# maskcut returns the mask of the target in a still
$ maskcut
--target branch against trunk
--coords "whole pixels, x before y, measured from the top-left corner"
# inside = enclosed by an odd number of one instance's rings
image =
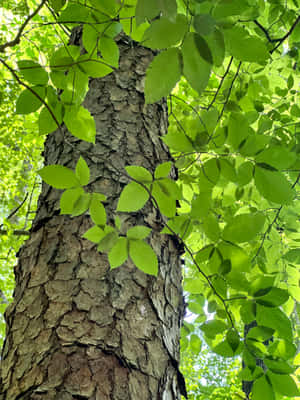
[[[184,383],[178,369],[179,357],[179,341],[183,306],[180,257],[171,237],[158,233],[162,226],[160,217],[150,203],[134,215],[120,214],[124,230],[131,226],[144,224],[154,229],[150,242],[159,259],[159,274],[157,278],[145,275],[129,261],[118,269],[110,270],[106,255],[98,253],[94,245],[81,236],[92,225],[88,215],[72,218],[59,215],[59,191],[43,184],[31,236],[20,252],[18,265],[15,270],[16,284],[13,302],[6,311],[7,335],[2,354],[0,400],[28,399],[33,400],[71,400],[79,397],[94,400],[180,400],[180,386],[184,395]],[[170,155],[159,137],[167,132],[167,109],[165,101],[146,106],[144,102],[143,85],[145,71],[152,57],[151,51],[133,43],[126,43],[123,37],[119,42],[121,57],[119,70],[102,79],[92,79],[85,105],[95,118],[97,130],[96,145],[83,142],[67,133],[64,127],[48,137],[45,146],[45,164],[60,164],[73,168],[82,153],[90,168],[92,178],[89,190],[106,194],[108,220],[112,225],[119,195],[127,180],[120,172],[126,165],[141,165],[153,172],[157,164],[170,160]]]

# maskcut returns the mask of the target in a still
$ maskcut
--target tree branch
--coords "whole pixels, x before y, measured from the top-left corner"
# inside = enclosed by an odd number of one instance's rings
[[[13,40],[0,45],[0,53],[6,51],[4,50],[8,47],[13,47],[18,44],[19,44],[24,30],[32,18],[36,15],[37,15],[40,10],[46,2],[46,0],[42,0],[40,4],[32,14],[30,14],[21,26],[16,36]]]
[[[278,42],[278,43],[270,52],[270,54],[272,54],[291,34],[299,22],[300,20],[300,16],[298,16],[298,17],[293,24],[290,29],[287,33],[287,34],[282,37]]]
[[[30,231],[26,230],[16,230],[12,231],[13,235],[20,236],[28,236],[30,235]],[[0,229],[0,235],[8,235],[9,232],[6,230]]]

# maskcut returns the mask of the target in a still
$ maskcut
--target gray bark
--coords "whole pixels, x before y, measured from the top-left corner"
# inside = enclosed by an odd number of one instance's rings
[[[159,274],[157,278],[145,275],[130,262],[114,270],[110,270],[106,255],[98,253],[95,245],[81,237],[92,224],[88,215],[72,218],[59,214],[59,199],[61,192],[44,184],[30,238],[19,252],[19,262],[15,269],[16,285],[13,302],[6,310],[7,334],[2,353],[0,392],[0,400],[64,400],[79,399],[102,400],[180,400],[181,375],[178,370],[180,329],[183,309],[180,256],[172,237],[158,233],[162,226],[161,218],[150,202],[139,212],[132,215],[122,214],[121,218],[126,227],[144,223],[154,229],[150,241],[159,259]],[[150,105],[144,105],[143,84],[146,67],[153,56],[151,51],[123,39],[119,42],[121,57],[119,70],[102,79],[92,79],[85,104],[95,118],[97,130],[96,145],[81,141],[69,134],[63,126],[64,135],[59,131],[48,136],[45,146],[45,164],[61,164],[73,169],[81,153],[88,163],[92,178],[88,190],[103,193],[107,196],[106,208],[110,225],[112,223],[119,194],[128,180],[122,173],[126,165],[141,165],[153,171],[157,164],[172,159],[159,137],[167,132],[167,109],[165,101]]]

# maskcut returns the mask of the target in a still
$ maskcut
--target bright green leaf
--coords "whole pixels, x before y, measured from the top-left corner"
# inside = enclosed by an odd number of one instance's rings
[[[90,211],[91,218],[96,225],[103,226],[106,224],[106,212],[104,207],[102,203],[95,199],[95,197],[92,197],[90,204],[89,213]]]
[[[147,192],[142,186],[135,182],[132,182],[126,185],[121,194],[118,202],[117,211],[126,212],[130,212],[137,211],[143,207],[149,198],[149,194]]]
[[[111,249],[108,254],[108,257],[111,268],[113,269],[120,266],[121,265],[127,260],[128,256],[128,241],[127,239],[123,237],[119,237],[116,243]]]
[[[95,122],[92,116],[89,111],[81,106],[80,108],[74,108],[72,107],[66,110],[66,115],[65,113],[64,121],[69,131],[76,137],[85,141],[93,143],[95,142],[96,130]]]
[[[61,165],[49,165],[41,169],[38,173],[46,183],[58,189],[66,189],[74,187],[79,186],[79,182],[74,172],[70,169]]]
[[[252,390],[252,400],[260,400],[264,399],[265,400],[275,400],[275,397],[272,386],[270,385],[265,376],[263,376],[254,381],[254,382]]]
[[[151,183],[153,179],[151,174],[146,168],[139,166],[126,166],[125,169],[129,176],[141,183]]]
[[[74,205],[79,198],[84,192],[84,190],[80,187],[76,187],[78,188],[74,188],[65,190],[61,196],[60,201],[61,214],[72,214],[73,212]]]
[[[144,239],[150,235],[151,229],[145,226],[135,226],[133,227],[128,229],[127,234],[128,239]]]
[[[89,168],[85,160],[80,156],[80,157],[77,163],[75,171],[77,177],[79,181],[82,186],[89,184],[90,174]]]
[[[101,239],[102,239],[104,235],[104,230],[97,226],[94,226],[87,231],[85,233],[82,237],[91,241],[94,243],[99,243]]]
[[[129,247],[129,253],[132,260],[137,267],[139,269],[147,274],[156,276],[158,272],[158,262],[157,257],[155,253],[151,247],[145,242],[141,240],[130,240]]]
[[[280,374],[276,374],[268,370],[267,375],[270,380],[272,385],[277,393],[287,396],[299,396],[300,394],[300,393],[295,382],[291,376],[287,375]]]

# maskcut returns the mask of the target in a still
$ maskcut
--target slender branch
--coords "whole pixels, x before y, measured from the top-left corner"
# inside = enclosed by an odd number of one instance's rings
[[[282,40],[280,39],[272,39],[269,34],[268,30],[256,20],[252,21],[263,31],[266,37],[270,43],[276,42]]]
[[[38,14],[38,13],[44,5],[45,4],[47,0],[42,0],[41,2],[34,12],[28,16],[24,22],[21,26],[16,36],[13,40],[0,45],[0,53],[6,51],[4,50],[8,47],[13,47],[18,44],[19,44],[24,30],[30,21],[34,16]]]
[[[291,34],[299,22],[300,20],[300,15],[299,15],[293,24],[288,32],[279,40],[277,45],[270,51],[270,55],[271,54],[286,40]]]
[[[230,70],[231,65],[233,61],[233,57],[231,57],[226,70],[221,80],[217,90],[210,104],[209,104],[207,109],[209,110],[212,106],[216,99],[220,91],[224,81]]]
[[[27,192],[24,198],[20,204],[5,218],[8,219],[9,219],[13,217],[19,210],[23,205],[25,202],[28,196],[28,194]]]
[[[242,62],[240,61],[238,65],[237,69],[230,86],[228,92],[227,97],[224,103],[223,107],[219,116],[218,120],[219,122],[222,117],[227,103],[228,103],[232,90],[234,83],[238,76]]]

